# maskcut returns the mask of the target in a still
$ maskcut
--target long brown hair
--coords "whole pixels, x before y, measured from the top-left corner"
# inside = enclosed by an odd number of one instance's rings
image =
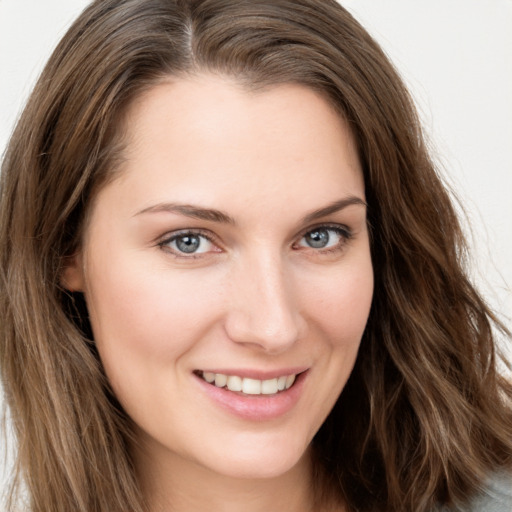
[[[492,471],[512,465],[512,387],[498,372],[493,326],[505,332],[467,278],[464,270],[465,244],[451,200],[427,153],[413,104],[396,71],[366,31],[335,0],[98,0],[85,10],[59,44],[39,80],[10,141],[2,166],[0,217],[0,368],[19,450],[13,489],[25,482],[31,512],[141,512],[143,508],[129,448],[133,429],[111,391],[94,348],[82,296],[64,291],[58,281],[67,260],[80,246],[85,219],[96,190],[112,177],[123,154],[122,119],[129,102],[166,76],[207,71],[234,78],[250,89],[292,82],[314,88],[330,101],[350,125],[356,139],[364,171],[375,276],[375,296],[355,369],[333,410],[313,441],[323,486],[338,494],[351,510],[423,511],[466,500]]]

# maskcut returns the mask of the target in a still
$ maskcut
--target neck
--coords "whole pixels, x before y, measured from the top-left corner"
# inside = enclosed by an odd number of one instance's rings
[[[139,451],[136,455],[136,462],[149,512],[195,512],[199,510],[209,510],[213,512],[237,512],[241,510],[245,512],[261,512],[271,510],[285,510],[289,512],[311,512],[319,509],[315,506],[312,479],[311,455],[308,450],[295,466],[285,473],[271,478],[239,478],[219,474],[193,461],[185,459],[173,453],[157,459]]]

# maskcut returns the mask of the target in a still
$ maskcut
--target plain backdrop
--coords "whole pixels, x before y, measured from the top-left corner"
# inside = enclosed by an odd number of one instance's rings
[[[468,230],[473,251],[472,273],[487,299],[510,327],[512,313],[512,0],[348,0],[340,2],[355,15],[385,49],[408,84],[417,103],[425,129],[447,182],[461,199],[467,214],[465,225]],[[35,81],[50,53],[71,22],[89,1],[83,0],[0,0],[0,152],[3,152],[12,128]],[[3,461],[6,451],[0,442],[0,495],[2,488],[2,469],[5,476],[9,463]]]

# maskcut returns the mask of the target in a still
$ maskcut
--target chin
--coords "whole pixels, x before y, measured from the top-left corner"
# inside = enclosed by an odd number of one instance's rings
[[[246,479],[270,479],[279,477],[303,465],[307,465],[310,454],[309,446],[303,443],[291,444],[287,442],[270,442],[264,445],[255,442],[252,446],[248,446],[244,448],[231,447],[229,452],[224,451],[222,455],[215,457],[216,463],[210,466],[214,471],[227,477]]]

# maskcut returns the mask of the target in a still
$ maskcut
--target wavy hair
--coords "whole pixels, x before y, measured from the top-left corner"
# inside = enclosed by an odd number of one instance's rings
[[[141,512],[144,508],[129,447],[133,432],[129,419],[114,398],[93,345],[83,298],[63,290],[58,281],[68,258],[79,249],[89,208],[97,190],[114,175],[123,153],[122,121],[129,103],[168,75],[181,76],[207,71],[231,77],[250,89],[297,82],[320,92],[349,124],[357,142],[365,180],[375,280],[373,305],[354,371],[329,417],[314,439],[319,486],[339,495],[351,511],[428,511],[467,500],[491,472],[512,466],[512,387],[498,371],[493,327],[507,334],[467,278],[464,268],[466,245],[450,197],[428,155],[412,101],[395,69],[369,34],[334,0],[96,0],[84,11],[58,45],[43,72],[12,135],[2,166],[0,217],[0,369],[17,442],[17,461],[9,508],[14,507],[17,488],[24,482],[31,512]]]

